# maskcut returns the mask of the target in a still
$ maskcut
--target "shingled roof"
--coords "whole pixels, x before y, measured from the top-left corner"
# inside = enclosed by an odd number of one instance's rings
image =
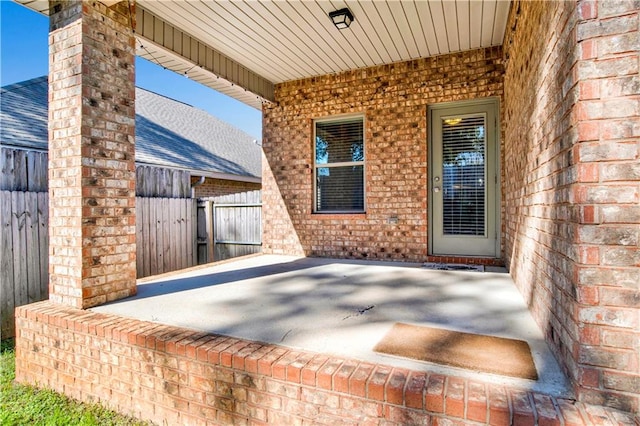
[[[261,148],[250,135],[200,109],[141,88],[136,88],[136,163],[191,170],[205,176],[222,177],[228,175],[249,178],[259,178],[261,174]],[[48,150],[48,78],[44,76],[0,88],[0,143],[5,146],[29,149]]]

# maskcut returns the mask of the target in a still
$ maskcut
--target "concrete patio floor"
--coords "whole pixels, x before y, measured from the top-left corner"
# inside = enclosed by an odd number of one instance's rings
[[[410,369],[476,379],[539,392],[555,396],[571,397],[568,383],[510,277],[502,268],[491,268],[486,272],[428,270],[416,264],[260,255],[139,281],[137,296],[97,307],[93,311],[112,314],[246,339]],[[539,376],[537,381],[519,379],[378,354],[371,350],[396,321],[524,340],[529,343]]]

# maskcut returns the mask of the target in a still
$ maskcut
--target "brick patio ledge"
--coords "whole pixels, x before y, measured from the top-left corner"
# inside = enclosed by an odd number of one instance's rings
[[[16,308],[16,379],[20,382],[53,389],[81,401],[101,403],[112,409],[142,419],[171,424],[353,424],[364,425],[413,424],[570,425],[635,424],[632,414],[528,391],[451,376],[409,370],[291,349],[276,345],[205,333],[183,328],[65,307],[46,301]]]

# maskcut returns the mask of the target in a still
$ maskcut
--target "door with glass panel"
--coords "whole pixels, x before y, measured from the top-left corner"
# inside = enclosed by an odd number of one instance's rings
[[[429,108],[430,131],[429,204],[430,253],[436,255],[483,256],[499,257],[498,223],[499,219],[497,158],[498,137],[497,114],[497,100],[486,100],[438,105]]]

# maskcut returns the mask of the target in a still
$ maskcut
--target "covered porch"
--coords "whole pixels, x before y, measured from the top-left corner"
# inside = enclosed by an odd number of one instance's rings
[[[49,387],[85,401],[98,401],[114,409],[144,419],[175,424],[382,424],[572,424],[634,424],[631,414],[575,402],[575,396],[523,300],[503,268],[489,266],[485,272],[429,270],[418,264],[258,255],[138,281],[138,296],[82,311],[46,302],[19,308],[16,315],[20,332],[17,349],[17,379]],[[525,340],[529,344],[539,378],[530,380],[375,353],[373,347],[398,322]]]
[[[506,423],[578,423],[629,422],[638,411],[638,283],[640,279],[638,190],[638,8],[636,2],[580,1],[547,2],[491,1],[323,2],[129,1],[75,2],[20,1],[51,16],[50,188],[51,200],[50,301],[18,309],[17,372],[19,380],[49,386],[81,399],[100,399],[122,410],[172,423],[336,423],[438,423],[442,421]],[[137,53],[263,110],[264,250],[266,254],[351,259],[318,265],[307,259],[238,269],[237,273],[219,272],[233,282],[200,288],[197,277],[138,285],[135,279],[134,116],[134,58]],[[428,323],[528,339],[536,352],[548,345],[569,382],[578,403],[530,384],[503,384],[405,365],[388,365],[365,349],[358,353],[333,353],[346,338],[369,345],[393,321]],[[445,169],[456,175],[467,161],[472,168],[493,162],[473,184],[486,197],[470,206],[480,227],[462,235],[453,248],[441,245]],[[352,259],[401,262],[450,261],[506,266],[510,274],[483,273],[510,285],[512,279],[524,301],[514,305],[510,296],[497,302],[478,292],[478,286],[491,285],[471,273],[436,273],[400,266],[363,266]],[[468,118],[482,122],[471,135],[456,139],[464,149],[448,156],[441,142]],[[413,285],[386,288],[399,271],[401,276],[436,274],[420,292]],[[355,19],[347,29],[337,29],[327,16],[336,6],[353,8]],[[170,300],[193,296],[192,304],[228,313],[221,323],[218,314],[183,316],[191,309]],[[247,273],[246,291],[278,290],[261,300],[221,291],[238,284]],[[354,281],[354,269],[375,270],[380,267],[398,269],[390,275],[365,272],[366,281]],[[308,292],[340,304],[324,303],[325,311],[299,295]],[[175,309],[182,326],[153,322]],[[326,325],[327,334],[298,325],[311,321]],[[321,153],[322,143],[337,142],[336,152]],[[282,269],[285,265],[304,265],[299,272]],[[472,246],[482,238],[488,243],[481,251]],[[466,110],[490,102],[488,111]],[[119,314],[89,310],[124,309]],[[345,131],[355,137],[334,139]],[[125,318],[139,310],[145,317]],[[209,291],[226,302],[212,301]],[[538,326],[529,329],[529,314]],[[542,356],[541,371],[550,368]],[[340,293],[346,285],[353,295]]]
[[[137,296],[93,308],[93,312],[105,313],[282,346],[297,350],[308,351],[373,363],[476,379],[568,398],[572,395],[565,378],[521,296],[504,268],[488,267],[486,272],[448,271],[426,269],[420,264],[261,255],[150,279],[139,283]],[[539,376],[537,381],[529,381],[446,366],[376,353],[373,348],[397,322],[435,327],[477,334],[524,340],[529,343]]]

